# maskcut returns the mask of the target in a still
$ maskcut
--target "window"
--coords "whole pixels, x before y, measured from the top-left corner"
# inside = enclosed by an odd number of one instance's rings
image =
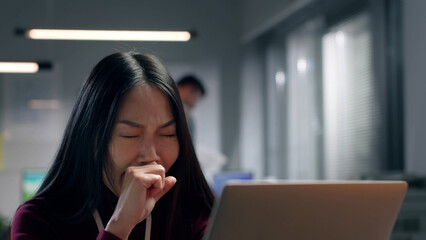
[[[321,154],[321,103],[320,99],[321,93],[321,79],[318,70],[318,56],[317,52],[319,39],[318,37],[322,25],[320,19],[312,19],[288,34],[286,44],[287,73],[288,77],[286,106],[287,110],[287,119],[286,123],[287,133],[287,151],[286,156],[287,160],[286,173],[287,177],[291,179],[318,179],[320,174],[319,167]]]
[[[377,171],[379,163],[377,147],[379,132],[378,125],[379,111],[378,100],[375,89],[373,69],[371,35],[369,28],[369,17],[367,13],[362,13],[343,22],[329,30],[323,37],[323,59],[324,117],[324,166],[326,179],[359,179],[363,174]]]
[[[396,1],[392,0],[380,2],[368,0],[356,1],[325,0],[308,3],[304,7],[284,16],[282,21],[259,37],[255,44],[251,44],[247,48],[256,53],[250,58],[256,60],[256,66],[247,66],[243,71],[244,86],[254,91],[242,91],[247,95],[243,103],[243,112],[261,112],[265,115],[250,116],[250,120],[257,119],[256,125],[251,123],[252,128],[242,129],[242,166],[257,170],[256,177],[267,177],[289,179],[357,179],[385,175],[388,171],[403,170],[403,127],[402,107],[400,34],[400,8]],[[253,128],[258,131],[256,135],[257,144],[245,145],[249,135]],[[265,160],[263,165],[257,160],[263,156]],[[254,105],[249,101],[254,101],[262,105]],[[263,98],[252,93],[263,94]],[[255,81],[263,77],[264,81]]]

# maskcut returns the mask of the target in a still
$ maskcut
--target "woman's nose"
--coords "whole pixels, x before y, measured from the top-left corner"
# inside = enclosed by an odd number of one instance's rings
[[[145,140],[141,145],[140,156],[142,160],[142,161],[146,162],[157,161],[160,159],[157,152],[157,148],[155,142],[152,140]]]

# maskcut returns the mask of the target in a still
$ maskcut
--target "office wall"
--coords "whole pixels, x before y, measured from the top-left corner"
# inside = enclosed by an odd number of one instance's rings
[[[242,65],[242,88],[241,99],[240,138],[241,139],[240,143],[241,159],[240,168],[245,171],[251,172],[255,177],[259,178],[264,177],[265,148],[264,127],[265,116],[264,105],[264,73],[262,67],[263,53],[253,44],[246,48]]]
[[[424,107],[426,102],[426,63],[425,59],[426,53],[426,20],[426,1],[422,0],[411,0],[407,1],[403,1],[404,15],[403,21],[404,81],[404,96],[405,132],[405,164],[406,172],[426,175],[426,108]]]

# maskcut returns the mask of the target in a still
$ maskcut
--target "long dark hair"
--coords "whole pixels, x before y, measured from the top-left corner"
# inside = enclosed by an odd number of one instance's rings
[[[150,54],[131,53],[115,53],[104,58],[95,66],[80,92],[65,131],[63,139],[53,163],[35,197],[44,197],[66,201],[71,201],[71,211],[64,218],[78,222],[86,220],[91,217],[100,200],[102,184],[102,174],[106,167],[109,140],[116,113],[122,98],[133,86],[140,84],[150,84],[159,88],[167,97],[171,106],[175,120],[180,149],[178,158],[167,174],[174,176],[179,180],[176,184],[158,203],[154,211],[160,215],[166,214],[170,217],[160,217],[156,219],[164,219],[169,227],[168,238],[184,235],[189,231],[181,229],[182,220],[185,224],[185,211],[184,206],[196,196],[204,207],[203,211],[210,212],[214,199],[213,195],[202,173],[195,153],[178,90],[174,81],[162,63],[155,57]],[[163,210],[156,211],[157,207]]]

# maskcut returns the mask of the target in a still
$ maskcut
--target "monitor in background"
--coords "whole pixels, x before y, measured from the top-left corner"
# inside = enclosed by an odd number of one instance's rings
[[[223,188],[228,181],[233,180],[240,180],[244,181],[245,180],[249,180],[253,179],[253,176],[251,172],[237,171],[233,171],[231,172],[226,172],[216,173],[213,177],[213,184],[212,189],[213,187],[213,192],[218,196],[220,195]]]
[[[22,172],[21,186],[22,198],[23,203],[31,198],[32,198],[40,186],[47,172],[45,169],[26,169]]]

